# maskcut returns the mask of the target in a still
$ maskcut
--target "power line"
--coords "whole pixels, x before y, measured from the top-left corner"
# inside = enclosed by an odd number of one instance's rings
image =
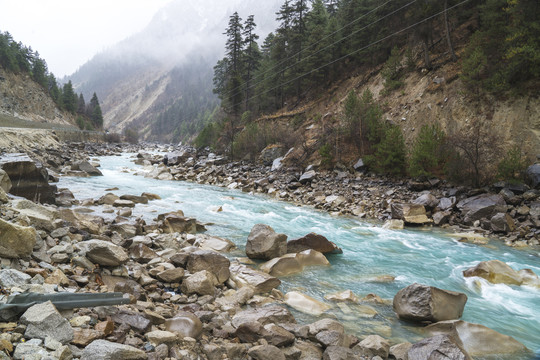
[[[352,25],[394,0],[389,0],[384,3],[376,7],[365,14],[359,17],[354,20],[322,38],[320,41],[323,41],[338,33],[348,27]],[[264,72],[256,75],[253,79],[254,80],[261,76],[262,76],[271,71],[275,69],[287,61],[293,59],[303,51],[306,51],[315,45],[313,44],[306,48],[300,50],[294,54],[291,55],[282,60],[278,63]],[[223,94],[225,95],[229,94],[241,88],[241,85]],[[338,41],[333,43],[332,46],[344,40],[352,34],[350,34],[345,38],[343,38]],[[234,96],[239,94],[235,92],[233,96]],[[367,25],[370,26],[376,22]],[[413,2],[418,1],[414,0]]]
[[[341,57],[301,75],[278,85],[252,97],[247,99],[247,101],[252,100],[261,96],[269,92],[291,83],[313,73],[342,60],[359,52],[367,49],[392,37],[402,33],[415,27],[446,12],[462,5],[470,1],[471,0],[465,0],[444,10],[421,20],[414,24],[410,25],[387,36],[373,42],[365,46],[355,50]],[[243,101],[233,105],[233,107],[240,105],[245,102]]]

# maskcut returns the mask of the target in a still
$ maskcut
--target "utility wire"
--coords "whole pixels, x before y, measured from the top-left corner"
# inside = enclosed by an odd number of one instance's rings
[[[252,97],[246,100],[249,101],[259,97],[269,92],[291,83],[313,73],[342,60],[359,52],[371,47],[392,37],[402,33],[415,27],[446,12],[462,5],[470,1],[471,0],[465,0],[444,10],[421,20],[414,24],[410,25],[387,36],[373,42],[365,46],[355,50],[341,57],[301,75],[278,85]],[[245,100],[241,102],[233,105],[233,107],[243,104]]]
[[[389,0],[384,3],[371,10],[365,14],[359,17],[354,20],[322,38],[320,41],[323,41],[338,33],[348,27],[352,25],[394,0]],[[294,54],[287,57],[272,67],[262,73],[256,75],[253,79],[254,80],[258,78],[275,69],[287,61],[293,59],[303,51],[306,51],[315,45],[315,44],[310,45],[310,46],[300,50]],[[241,85],[231,90],[226,92],[225,95],[229,94],[241,88]],[[334,45],[353,35],[349,34],[347,37],[343,38],[338,41],[331,44]],[[375,22],[368,25],[368,26],[372,26]],[[233,96],[238,95],[236,92]],[[418,1],[414,0],[413,2]],[[364,28],[360,30],[366,29]]]

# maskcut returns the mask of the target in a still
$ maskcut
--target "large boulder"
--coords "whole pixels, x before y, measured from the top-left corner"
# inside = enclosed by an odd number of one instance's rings
[[[407,320],[415,322],[435,322],[447,320],[459,319],[462,315],[467,298],[466,294],[441,289],[425,285],[415,283],[399,291],[395,296],[393,300],[393,308],[399,318],[403,320]]]
[[[426,193],[413,200],[414,205],[415,204],[422,205],[427,209],[432,210],[439,205],[439,201],[435,196],[430,193]]]
[[[303,266],[301,265],[293,254],[288,254],[281,257],[275,258],[264,263],[260,265],[259,269],[273,276],[284,276],[293,274],[301,272],[303,270]],[[292,255],[294,256],[287,256]]]
[[[312,249],[324,254],[341,254],[343,251],[334,243],[323,236],[315,233],[310,233],[305,236],[301,238],[297,239],[291,240],[287,243],[287,253],[296,253],[301,252],[305,250]]]
[[[7,193],[9,193],[10,189],[11,189],[12,185],[11,181],[8,175],[4,170],[0,169],[0,188],[1,188]]]
[[[12,186],[9,192],[14,195],[23,197],[36,202],[54,204],[57,187],[48,183],[48,172],[42,165],[33,161],[28,155],[19,153],[0,155],[0,169],[4,170],[11,182]]]
[[[513,338],[486,327],[482,325],[470,323],[460,320],[444,321],[429,325],[425,330],[431,335],[447,335],[459,340],[463,348],[470,355],[476,357],[483,357],[493,355],[504,355],[525,353],[529,351],[525,346]]]
[[[54,226],[53,221],[57,218],[59,213],[53,208],[47,205],[43,205],[35,203],[29,200],[24,199],[12,200],[12,207],[22,216],[27,218],[32,226],[39,230],[45,230],[49,232],[54,231]]]
[[[198,230],[197,225],[197,221],[191,218],[187,218],[179,214],[173,213],[169,213],[164,216],[161,228],[165,233],[188,233],[195,234]]]
[[[378,335],[369,335],[352,349],[356,354],[370,358],[378,356],[384,359],[388,358],[390,346],[387,340]]]
[[[461,344],[452,337],[447,335],[438,335],[433,337],[427,338],[417,343],[412,345],[408,352],[408,360],[472,360],[469,354],[462,348]]]
[[[464,222],[467,224],[471,224],[475,221],[484,218],[490,218],[496,211],[497,207],[506,205],[503,196],[499,194],[481,194],[458,202],[457,207],[462,213],[464,217]]]
[[[268,274],[251,268],[245,265],[237,263],[234,263],[229,267],[231,280],[233,280],[239,288],[247,286],[252,288],[256,294],[262,294],[270,292],[273,289],[278,287],[281,283],[279,279]]]
[[[174,166],[179,165],[189,158],[191,155],[189,152],[185,151],[173,151],[175,152],[170,152],[165,155],[163,160],[164,164],[170,166]]]
[[[511,216],[507,213],[497,213],[490,219],[491,225],[491,229],[495,232],[501,232],[506,233],[514,231],[516,227],[515,223]]]
[[[74,170],[78,170],[83,171],[89,175],[92,176],[103,176],[102,172],[92,165],[87,161],[84,161],[80,162],[75,165],[77,169],[72,169]]]
[[[527,168],[526,174],[528,182],[531,187],[531,188],[535,188],[540,189],[540,164],[535,164]]]
[[[37,234],[35,229],[31,227],[24,227],[4,221],[5,220],[0,219],[0,256],[2,257],[13,258],[26,257],[31,255],[35,244]]]
[[[199,271],[206,270],[212,273],[216,277],[217,281],[221,284],[228,280],[230,275],[229,266],[230,268],[230,261],[224,256],[214,251],[202,250],[189,253],[186,269],[192,273],[195,273]]]
[[[481,277],[495,284],[501,283],[511,285],[520,285],[524,284],[529,285],[538,285],[538,276],[531,271],[527,271],[527,268],[518,272],[505,263],[499,260],[482,261],[475,266],[464,271],[463,274],[466,277],[471,277],[476,276]]]
[[[270,145],[263,149],[260,156],[260,159],[265,166],[269,166],[273,164],[274,161],[282,156],[284,151],[283,146],[274,144],[275,145]]]
[[[404,221],[405,223],[414,225],[430,223],[432,221],[426,216],[426,211],[424,206],[419,204],[405,203],[391,203],[391,214],[393,219],[399,219]]]
[[[218,283],[216,277],[210,272],[206,270],[202,270],[191,275],[183,280],[181,287],[182,292],[189,295],[193,294],[204,295],[214,295],[216,290],[215,287]]]
[[[74,332],[68,320],[61,315],[51,301],[47,301],[47,302],[31,306],[20,318],[20,322],[26,326],[25,337],[29,339],[33,339],[36,338],[44,340],[49,337],[61,343],[68,343],[73,340]]]
[[[117,359],[132,360],[146,360],[147,356],[145,352],[132,346],[120,344],[104,340],[95,340],[84,349],[80,360],[113,360]]]
[[[128,261],[129,257],[125,250],[121,247],[107,241],[93,239],[76,244],[84,251],[87,258],[93,262],[103,266],[118,266],[123,264]]]
[[[76,228],[83,231],[96,235],[100,234],[102,226],[104,225],[104,219],[98,216],[93,215],[89,214],[83,213],[69,209],[63,209],[58,212],[58,217],[63,220],[69,223]]]
[[[256,259],[269,260],[284,255],[287,251],[287,236],[283,234],[277,234],[270,226],[262,224],[257,224],[252,229],[248,237],[246,248],[246,254],[249,258]]]
[[[309,170],[302,174],[300,178],[299,177],[299,182],[302,184],[306,184],[311,182],[317,175],[317,173],[313,170]]]

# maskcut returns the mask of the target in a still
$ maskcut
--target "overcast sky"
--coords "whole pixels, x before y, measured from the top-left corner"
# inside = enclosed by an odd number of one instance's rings
[[[26,45],[39,52],[41,57],[45,59],[51,71],[58,77],[71,74],[80,66],[100,51],[141,30],[149,23],[152,17],[157,11],[172,0],[0,0],[0,30],[10,32],[16,41],[20,41]]]

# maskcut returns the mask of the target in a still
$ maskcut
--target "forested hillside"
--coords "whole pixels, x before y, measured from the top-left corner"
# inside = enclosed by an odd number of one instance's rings
[[[472,180],[477,185],[497,171],[496,145],[500,145],[499,153],[508,150],[507,141],[523,146],[508,154],[507,162],[520,165],[538,149],[539,124],[528,124],[522,128],[532,130],[521,139],[508,139],[516,125],[499,118],[515,116],[496,112],[501,105],[519,111],[517,101],[535,114],[540,71],[540,25],[538,1],[520,0],[371,1],[367,0],[285,0],[276,16],[279,26],[258,47],[255,20],[252,16],[244,20],[236,13],[232,14],[227,28],[226,56],[214,67],[214,87],[221,100],[222,116],[204,130],[197,139],[197,145],[220,148],[236,158],[253,157],[266,146],[276,142],[287,148],[294,146],[297,153],[295,163],[307,165],[306,161],[317,159],[325,166],[333,166],[347,159],[362,157],[373,170],[383,173],[421,175],[451,173],[457,178]],[[410,124],[408,118],[422,106],[431,109],[433,118]],[[429,104],[427,98],[438,92],[453,94],[450,103],[448,96]],[[507,170],[506,177],[514,177],[518,168]],[[469,154],[473,147],[482,149],[478,154]],[[491,167],[489,174],[481,172]]]
[[[103,125],[103,118],[97,95],[94,93],[91,99],[90,103],[86,104],[83,94],[75,94],[71,81],[60,86],[54,74],[49,72],[46,61],[40,57],[38,52],[20,42],[15,41],[9,32],[4,33],[0,32],[0,68],[12,75],[21,76],[28,76],[44,90],[52,100],[58,109],[66,112],[76,119],[77,125],[82,129],[101,129]],[[3,102],[6,108],[10,108],[14,107],[11,98],[20,96],[10,95],[6,91],[3,96]],[[22,106],[27,108],[38,106],[32,99],[28,99],[28,104]],[[53,120],[55,114],[49,114],[49,120]],[[22,88],[25,84],[19,83],[17,87]],[[9,86],[11,92],[15,86]],[[18,82],[28,81],[25,79]]]

